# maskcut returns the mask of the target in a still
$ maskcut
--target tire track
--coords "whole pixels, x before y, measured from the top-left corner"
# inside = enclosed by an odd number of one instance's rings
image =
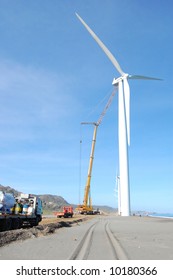
[[[97,240],[97,231],[100,226],[102,227],[101,230],[101,234],[104,245],[105,245],[105,243],[109,245],[107,247],[106,249],[115,260],[127,260],[128,258],[126,253],[122,247],[120,243],[113,233],[110,228],[109,222],[105,220],[103,225],[102,226],[101,221],[96,221],[95,223],[90,226],[84,235],[82,239],[75,249],[74,251],[69,258],[69,260],[84,260],[91,259],[90,257],[91,249],[93,252],[97,252],[97,250],[98,246],[100,251],[100,245],[101,245]],[[104,254],[105,246],[102,251],[103,251],[103,256]],[[105,238],[106,238],[108,242],[107,243],[105,242]],[[97,259],[99,259],[99,256],[97,256]]]
[[[83,260],[87,259],[90,249],[92,242],[92,238],[93,232],[95,227],[98,222],[99,221],[97,221],[89,227],[89,228],[86,232],[84,236],[72,254],[69,258],[69,260]]]
[[[105,226],[106,233],[109,240],[112,248],[116,257],[117,260],[128,260],[128,258],[126,252],[125,252],[117,238],[116,238],[110,229],[108,221]]]

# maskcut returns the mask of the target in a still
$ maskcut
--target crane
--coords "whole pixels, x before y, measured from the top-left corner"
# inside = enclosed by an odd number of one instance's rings
[[[78,205],[76,209],[78,211],[82,214],[94,214],[100,212],[98,211],[94,211],[93,209],[90,192],[90,187],[91,181],[92,171],[94,156],[95,146],[96,142],[97,130],[102,121],[104,116],[105,116],[106,112],[111,104],[116,92],[117,88],[116,86],[113,91],[108,100],[108,101],[97,122],[83,122],[80,124],[84,125],[89,124],[94,125],[94,129],[92,141],[90,157],[89,163],[87,180],[86,182],[84,194],[83,204]]]

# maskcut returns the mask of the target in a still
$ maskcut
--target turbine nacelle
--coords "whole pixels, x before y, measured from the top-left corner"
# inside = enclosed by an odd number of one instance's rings
[[[124,73],[123,74],[123,75],[118,78],[114,78],[112,84],[113,85],[118,85],[118,83],[126,78],[127,81],[127,79],[131,79],[135,80],[133,79],[140,80],[161,80],[159,81],[163,80],[159,78],[144,76],[140,75],[131,75]]]

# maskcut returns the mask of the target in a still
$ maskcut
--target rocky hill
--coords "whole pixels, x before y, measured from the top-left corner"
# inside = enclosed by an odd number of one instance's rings
[[[0,183],[0,191],[3,191],[8,193],[12,193],[15,197],[19,195],[21,192],[18,191],[8,186],[2,186]]]
[[[69,204],[63,197],[55,195],[47,194],[42,194],[44,195],[39,195],[39,196],[41,199],[43,203],[44,212],[45,211],[59,210],[62,206],[69,205]]]

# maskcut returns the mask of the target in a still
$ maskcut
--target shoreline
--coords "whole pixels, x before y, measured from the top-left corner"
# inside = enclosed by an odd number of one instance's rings
[[[161,218],[166,219],[173,219],[172,215],[171,217],[167,216],[159,216],[149,215],[148,217],[156,218],[160,218],[163,219]]]

